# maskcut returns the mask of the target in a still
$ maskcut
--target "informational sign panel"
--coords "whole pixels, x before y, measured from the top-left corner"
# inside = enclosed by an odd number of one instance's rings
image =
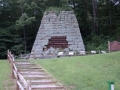
[[[111,84],[111,90],[114,90],[114,84]]]
[[[120,42],[114,41],[112,42],[108,41],[108,48],[109,52],[118,51],[120,51]]]

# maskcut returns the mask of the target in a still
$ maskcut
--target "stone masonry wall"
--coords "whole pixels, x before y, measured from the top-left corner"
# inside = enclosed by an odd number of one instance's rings
[[[76,17],[73,11],[61,11],[59,15],[58,16],[52,11],[48,11],[50,12],[45,12],[41,21],[41,25],[40,26],[37,34],[36,39],[32,48],[30,58],[40,58],[42,55],[43,51],[43,47],[48,44],[48,40],[52,37],[50,36],[66,36],[67,38],[66,40],[68,41],[69,49],[75,51],[85,50],[83,42],[80,31]]]

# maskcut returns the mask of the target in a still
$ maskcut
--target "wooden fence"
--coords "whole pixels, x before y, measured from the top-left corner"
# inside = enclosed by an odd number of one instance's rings
[[[18,69],[17,68],[15,64],[14,56],[8,49],[7,54],[7,58],[10,64],[11,64],[12,70],[12,78],[15,79],[16,79],[16,90],[20,90],[18,89],[23,90],[32,90],[31,87],[30,81],[28,80],[26,81],[24,77],[20,74],[20,70]]]

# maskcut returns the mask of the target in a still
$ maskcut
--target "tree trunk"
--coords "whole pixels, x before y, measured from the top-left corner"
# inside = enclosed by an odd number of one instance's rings
[[[94,30],[97,34],[98,32],[98,27],[97,14],[97,0],[92,0],[93,5],[93,9],[94,21]]]
[[[110,4],[110,0],[109,3],[109,7],[108,5],[109,11],[109,20],[110,26],[112,29],[112,25],[111,14]]]
[[[24,36],[24,54],[26,54],[27,47],[26,44],[26,35],[25,30],[25,26],[23,26],[23,30]]]
[[[23,40],[24,44],[24,54],[26,54],[27,47],[26,44],[26,35],[25,28],[25,24],[23,27],[23,36],[24,42]],[[24,2],[22,1],[21,14],[22,16],[24,14],[24,10],[23,5],[24,7]]]

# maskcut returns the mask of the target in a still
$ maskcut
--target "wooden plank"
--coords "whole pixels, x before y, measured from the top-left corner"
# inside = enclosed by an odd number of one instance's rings
[[[38,72],[28,71],[30,72],[27,71],[25,72],[19,72],[23,75],[37,75],[35,74],[40,75],[47,75],[47,73],[43,72]]]
[[[34,89],[50,89],[48,90],[55,89],[63,89],[65,87],[61,86],[51,85],[31,85],[31,88]]]
[[[52,84],[57,84],[57,82],[58,81],[49,79],[47,80],[31,80],[32,86],[33,84],[36,85],[40,85],[47,84],[45,85]]]
[[[31,89],[31,84],[30,80],[27,80],[27,86],[26,90],[31,90],[32,88]]]
[[[18,80],[17,83],[19,86],[21,90],[26,90],[24,88]]]
[[[17,79],[17,74],[15,70],[13,70],[15,78]]]
[[[17,68],[24,69],[43,69],[39,67],[29,67],[25,66],[27,67],[23,66],[17,66]]]
[[[23,72],[24,71],[34,71],[45,72],[43,69],[21,69],[19,70]]]
[[[8,53],[9,60],[12,62],[12,59]]]
[[[17,69],[14,63],[13,64],[15,71],[16,73],[17,71]]]
[[[24,86],[27,87],[27,83],[23,76],[19,73],[18,74],[19,78],[22,83],[23,81]]]

